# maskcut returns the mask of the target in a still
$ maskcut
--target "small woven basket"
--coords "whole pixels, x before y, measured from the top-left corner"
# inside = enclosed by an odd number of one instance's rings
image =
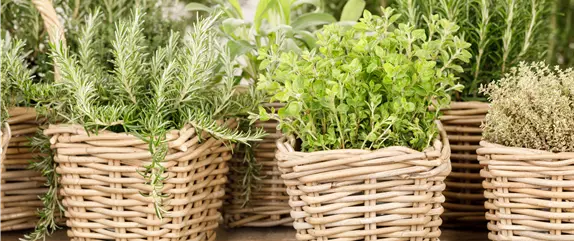
[[[444,180],[450,171],[450,149],[446,134],[438,121],[441,132],[440,138],[434,141],[433,145],[423,152],[400,146],[383,148],[375,151],[348,149],[304,153],[295,151],[292,146],[293,140],[279,139],[277,156],[290,199],[289,203],[292,208],[291,215],[295,220],[294,227],[297,231],[296,239],[301,240],[377,240],[416,241],[439,240],[441,220],[440,216],[443,211],[441,204],[445,199],[441,192],[445,189]]]
[[[0,206],[2,215],[0,217],[2,231],[17,230],[30,228],[34,227],[38,218],[36,211],[44,206],[40,198],[49,189],[45,186],[46,180],[39,172],[29,168],[30,163],[38,161],[38,159],[42,154],[37,150],[31,147],[30,140],[38,130],[40,121],[37,118],[36,111],[32,108],[17,107],[9,110],[10,117],[6,120],[10,127],[11,134],[5,154],[5,158],[2,159],[1,188],[1,202]]]
[[[0,194],[1,198],[0,207],[0,220],[1,231],[17,230],[24,229],[33,228],[38,220],[37,211],[43,204],[40,198],[49,189],[45,187],[46,180],[39,172],[29,169],[29,163],[37,161],[38,156],[43,155],[38,151],[32,148],[29,140],[35,135],[41,123],[36,115],[34,108],[22,107],[17,107],[8,110],[10,116],[6,121],[10,124],[11,136],[4,158],[2,158],[2,166]],[[34,6],[40,14],[49,37],[49,41],[53,43],[61,41],[65,43],[63,27],[59,21],[51,0],[31,0]],[[56,67],[54,70],[56,80],[58,77],[58,69]]]
[[[446,179],[446,190],[443,192],[446,198],[444,205],[445,211],[442,217],[444,219],[446,226],[454,227],[467,226],[475,226],[486,227],[484,202],[487,200],[484,197],[482,184],[483,178],[479,175],[482,168],[477,159],[476,151],[482,138],[482,134],[481,125],[489,108],[489,104],[481,102],[453,102],[449,108],[442,111],[443,115],[441,119],[448,136],[451,150],[451,157],[452,171]]]
[[[485,189],[485,197],[489,200],[484,204],[488,211],[486,215],[490,232],[488,236],[490,240],[543,241],[541,240],[556,241],[574,240],[574,153],[554,153],[545,151],[522,148],[507,147],[482,141],[480,142],[481,148],[477,150],[480,162],[485,167],[481,172],[481,176],[485,178],[483,185]]]
[[[254,156],[257,163],[260,166],[259,179],[255,180],[255,189],[251,194],[247,203],[245,201],[243,181],[244,175],[245,164],[241,155],[235,155],[230,163],[231,168],[229,176],[229,182],[230,194],[228,198],[228,204],[224,210],[225,221],[228,227],[253,227],[292,226],[293,220],[290,216],[289,196],[286,192],[286,188],[277,165],[277,159],[275,159],[276,145],[276,141],[284,135],[277,128],[278,122],[273,120],[263,122],[259,121],[255,122],[255,127],[264,129],[268,134],[262,141],[254,144]],[[278,103],[266,104],[267,109],[268,107],[281,108],[283,104]]]
[[[51,137],[52,148],[55,152],[54,160],[59,164],[56,170],[61,177],[60,182],[62,188],[63,204],[66,208],[68,235],[72,240],[158,240],[173,241],[188,240],[192,241],[215,240],[215,230],[221,217],[218,210],[222,205],[222,199],[228,170],[227,161],[231,159],[231,151],[233,147],[202,132],[201,138],[190,126],[168,133],[166,139],[169,149],[163,165],[166,169],[163,184],[162,193],[167,195],[163,200],[163,208],[167,211],[160,220],[154,212],[154,203],[152,198],[141,194],[151,192],[151,187],[141,173],[145,170],[144,166],[151,163],[151,155],[148,144],[133,135],[106,131],[88,135],[80,125],[52,125],[43,132]]]

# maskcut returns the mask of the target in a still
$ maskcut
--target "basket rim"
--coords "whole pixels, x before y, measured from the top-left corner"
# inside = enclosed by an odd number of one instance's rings
[[[353,163],[374,160],[377,162],[369,164],[374,166],[381,165],[392,165],[397,163],[414,161],[419,163],[410,163],[414,166],[425,167],[422,169],[401,177],[407,179],[414,179],[429,178],[438,176],[442,176],[446,177],[451,171],[450,158],[450,147],[446,132],[443,127],[440,121],[436,120],[435,122],[438,127],[440,136],[437,136],[432,147],[422,152],[403,146],[395,146],[387,147],[375,150],[349,149],[338,149],[325,151],[307,152],[295,151],[292,145],[295,136],[283,137],[277,140],[277,149],[276,156],[280,169],[288,168],[293,170],[287,173],[283,171],[282,177],[287,180],[293,178],[299,179],[304,182],[311,180],[326,180],[332,178],[331,176],[320,176],[314,173],[312,178],[306,176],[309,171],[313,172],[323,170],[329,173],[328,168],[336,166],[344,166]],[[377,164],[381,159],[386,161]],[[348,173],[336,175],[350,175]]]
[[[478,155],[497,155],[514,156],[518,160],[529,160],[552,159],[574,159],[574,152],[554,152],[543,150],[529,148],[505,146],[505,145],[493,143],[485,140],[480,141],[480,147],[476,151]]]

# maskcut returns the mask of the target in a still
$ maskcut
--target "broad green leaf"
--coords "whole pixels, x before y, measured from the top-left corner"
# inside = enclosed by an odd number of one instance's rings
[[[213,9],[205,5],[198,3],[192,2],[188,4],[187,4],[185,8],[186,10],[193,11],[198,11],[211,12],[212,10]]]
[[[345,5],[342,11],[340,21],[349,21],[356,22],[361,16],[366,5],[366,2],[363,0],[349,0]]]
[[[249,52],[255,49],[255,47],[248,42],[244,40],[229,40],[228,45],[231,57],[233,57],[240,56]]]
[[[223,20],[222,25],[223,31],[227,34],[231,36],[234,36],[235,34],[235,30],[239,27],[246,23],[243,20],[239,19],[232,18],[228,18],[228,19]]]
[[[300,30],[309,28],[310,27],[328,24],[336,22],[336,20],[332,15],[325,13],[308,13],[300,16],[290,25],[295,29]]]
[[[297,30],[299,31],[295,31],[295,38],[303,42],[304,42],[308,49],[312,49],[315,48],[316,44],[316,40],[315,35],[308,31],[304,30]]]
[[[270,8],[277,3],[277,0],[260,0],[258,5],[257,6],[253,22],[254,24],[255,29],[259,34],[260,32],[261,24],[266,17]]]
[[[227,0],[229,4],[233,7],[240,16],[238,17],[244,18],[243,13],[241,6],[237,0]]]

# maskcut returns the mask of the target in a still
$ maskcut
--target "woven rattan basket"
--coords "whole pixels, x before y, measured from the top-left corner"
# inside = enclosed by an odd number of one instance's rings
[[[101,131],[96,135],[88,135],[80,125],[52,125],[43,132],[51,137],[52,147],[55,152],[54,158],[58,165],[56,170],[61,176],[63,203],[66,208],[68,235],[72,240],[159,240],[172,241],[187,240],[192,241],[215,240],[215,230],[221,217],[218,210],[222,205],[222,199],[228,170],[227,161],[231,159],[232,146],[209,136],[204,131],[200,139],[194,128],[187,126],[181,130],[169,132],[166,138],[169,148],[164,163],[166,177],[162,193],[167,195],[163,201],[163,207],[167,211],[160,220],[155,213],[152,198],[141,194],[151,192],[151,188],[142,175],[143,167],[151,162],[151,155],[148,149],[149,145],[133,135]]]
[[[29,163],[38,161],[38,157],[42,154],[37,150],[31,147],[30,140],[38,131],[39,125],[35,111],[31,108],[18,107],[9,110],[10,117],[6,120],[10,125],[11,137],[8,144],[4,159],[2,160],[1,191],[1,231],[25,229],[34,227],[37,220],[37,210],[44,206],[40,198],[48,190],[45,186],[46,180],[40,173],[29,168]]]
[[[249,198],[249,202],[245,203],[244,188],[243,183],[245,164],[241,155],[236,155],[231,162],[231,168],[229,176],[229,182],[230,194],[228,197],[228,204],[224,210],[225,221],[228,227],[266,227],[283,225],[288,226],[292,226],[293,220],[290,216],[289,196],[286,192],[286,187],[281,177],[281,173],[278,169],[277,162],[275,158],[276,146],[276,141],[284,135],[277,128],[278,122],[272,120],[263,122],[259,121],[255,122],[255,127],[264,129],[268,134],[261,142],[255,143],[253,153],[256,161],[259,166],[259,179],[255,180],[256,189],[251,194]],[[280,108],[284,104],[276,103],[266,104],[267,109],[268,107]]]
[[[480,172],[484,179],[485,197],[489,200],[484,204],[488,210],[486,217],[488,221],[489,240],[514,240],[559,241],[574,240],[574,153],[554,153],[538,150],[508,147],[481,141],[481,148],[477,150],[481,165],[486,167]]]
[[[290,196],[291,216],[295,219],[294,227],[297,231],[296,239],[301,240],[404,240],[412,241],[421,240],[438,240],[441,233],[439,227],[442,222],[440,216],[443,211],[441,204],[445,199],[441,192],[445,189],[444,180],[450,171],[450,149],[446,135],[441,125],[437,122],[441,130],[440,138],[434,141],[432,147],[422,152],[399,146],[385,148],[374,151],[349,149],[341,150],[322,151],[307,153],[295,151],[292,146],[293,141],[278,140],[277,158]]]
[[[446,179],[446,188],[443,193],[446,198],[444,205],[445,211],[442,216],[446,226],[450,227],[471,226],[476,226],[485,227],[486,223],[485,217],[484,198],[482,183],[483,179],[480,175],[481,166],[477,160],[476,151],[479,147],[479,143],[482,137],[482,131],[480,127],[484,119],[489,107],[488,103],[478,102],[453,102],[449,108],[442,111],[443,113],[441,120],[447,133],[451,150],[451,157],[452,171]]]
[[[31,147],[29,140],[38,130],[40,123],[36,115],[34,108],[24,107],[17,107],[9,110],[9,119],[5,120],[10,124],[11,136],[5,158],[2,159],[1,188],[0,186],[1,194],[0,211],[1,231],[25,229],[34,227],[37,220],[37,210],[43,206],[39,196],[43,195],[47,190],[45,186],[45,180],[40,173],[29,169],[30,162],[37,161],[37,157],[41,154],[36,150]],[[51,42],[64,41],[63,28],[58,18],[50,0],[33,0],[32,2],[41,15],[43,21]],[[55,78],[59,77],[55,68]]]

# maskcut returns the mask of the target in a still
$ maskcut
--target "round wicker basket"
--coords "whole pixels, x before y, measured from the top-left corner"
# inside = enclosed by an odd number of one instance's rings
[[[292,226],[293,220],[289,214],[291,209],[288,203],[289,197],[286,192],[286,188],[277,165],[277,159],[275,159],[275,153],[277,149],[276,142],[279,138],[284,137],[281,131],[277,129],[278,122],[273,120],[267,121],[256,121],[254,126],[258,128],[263,128],[268,134],[262,141],[253,144],[253,155],[259,168],[259,175],[254,182],[255,190],[252,191],[248,202],[246,202],[245,191],[245,187],[243,181],[245,174],[245,164],[243,161],[243,153],[239,152],[234,153],[234,157],[230,163],[229,184],[228,182],[229,194],[227,199],[229,204],[224,207],[224,217],[226,225],[230,227],[260,227],[283,226]],[[282,108],[284,105],[280,103],[270,103],[265,105],[268,108]]]
[[[488,103],[478,102],[453,102],[449,108],[442,111],[443,115],[441,120],[447,133],[451,149],[451,157],[452,171],[445,181],[446,185],[446,189],[443,193],[446,198],[444,205],[445,211],[442,216],[445,222],[445,227],[456,227],[467,226],[486,227],[484,201],[485,201],[482,184],[483,178],[479,175],[482,168],[477,159],[476,151],[482,138],[482,134],[481,125],[489,108]]]
[[[295,151],[292,145],[293,139],[288,141],[284,138],[277,141],[278,149],[277,156],[290,199],[289,203],[292,208],[291,215],[295,220],[294,227],[297,231],[296,239],[301,240],[401,240],[407,241],[424,240],[439,240],[441,220],[444,184],[444,180],[450,171],[450,148],[443,127],[438,123],[441,133],[440,138],[434,141],[433,145],[423,152],[400,146],[389,147],[373,151],[353,149],[348,149],[312,152],[308,153]]]
[[[1,231],[16,230],[32,228],[36,225],[37,218],[37,210],[44,206],[39,197],[43,195],[47,190],[45,186],[45,179],[39,172],[29,169],[30,162],[35,162],[40,155],[39,151],[32,148],[29,140],[35,135],[41,125],[41,121],[37,116],[34,108],[26,107],[16,107],[8,110],[10,116],[6,121],[9,123],[12,134],[7,146],[5,154],[5,158],[2,158],[2,180],[0,210],[2,214],[0,218]],[[33,4],[40,14],[51,43],[65,43],[64,33],[64,29],[50,0],[32,0]],[[54,71],[56,80],[59,78],[58,69],[55,67]]]
[[[485,197],[489,200],[484,204],[488,211],[486,215],[490,232],[488,236],[490,240],[516,240],[559,241],[574,240],[574,153],[570,152],[556,153],[532,149],[509,147],[482,141],[477,151],[480,162],[485,168],[481,172],[481,176],[485,178],[483,185],[485,189]]]

